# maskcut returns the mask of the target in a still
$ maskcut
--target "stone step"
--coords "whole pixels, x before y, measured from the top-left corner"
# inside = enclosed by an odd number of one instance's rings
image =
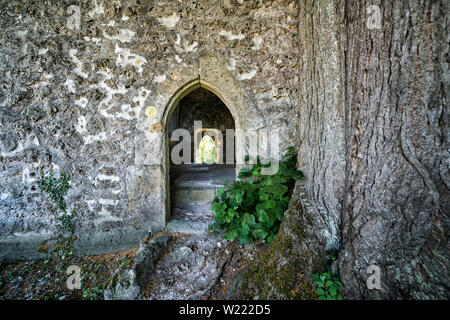
[[[199,190],[208,189],[213,189],[224,188],[226,184],[226,180],[197,180],[193,181],[180,181],[175,183],[175,182],[171,185],[171,189],[174,190],[197,189]],[[229,182],[229,185],[233,183]]]
[[[232,183],[235,179],[235,168],[228,166],[214,166],[210,167],[198,166],[182,166],[171,169],[171,189],[174,190],[195,189],[199,190],[204,189],[215,189],[225,187],[226,181]]]
[[[214,213],[210,212],[206,214],[199,214],[195,212],[187,211],[183,211],[175,209],[171,215],[171,219],[179,220],[200,221],[213,221],[214,217]]]
[[[174,214],[180,212],[190,212],[194,214],[195,215],[209,215],[213,214],[211,210],[212,201],[174,201],[172,204],[172,211]]]
[[[213,201],[216,195],[217,191],[217,189],[183,189],[181,190],[177,190],[173,193],[172,200],[175,201]]]
[[[200,221],[214,221],[214,213],[211,209],[212,201],[175,201],[172,207],[171,219],[179,220]]]
[[[206,222],[208,221],[197,221],[181,220],[173,219],[167,224],[166,229],[167,232],[176,232],[188,234],[198,235],[203,234],[208,232],[208,228],[209,224],[212,224],[212,221]]]

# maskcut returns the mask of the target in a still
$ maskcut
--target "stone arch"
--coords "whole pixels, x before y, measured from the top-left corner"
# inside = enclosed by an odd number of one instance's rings
[[[154,90],[149,93],[144,106],[139,112],[135,142],[135,165],[163,165],[165,161],[164,139],[163,134],[166,129],[168,119],[180,100],[198,87],[202,87],[212,92],[220,98],[230,111],[235,121],[236,129],[249,130],[257,130],[265,127],[265,120],[256,107],[246,95],[229,71],[216,57],[207,56],[199,58],[199,67],[185,66],[172,72],[171,78],[156,86]],[[150,117],[145,110],[150,107],[154,107],[154,116]]]
[[[234,120],[235,125],[235,129],[242,129],[241,119],[237,108],[225,94],[219,89],[210,83],[199,78],[192,81],[181,87],[171,98],[166,108],[162,119],[165,126],[164,131],[164,170],[166,186],[165,187],[165,196],[166,202],[165,206],[166,210],[166,223],[169,218],[171,210],[170,207],[170,198],[171,194],[170,187],[170,172],[169,168],[170,164],[169,146],[168,125],[172,114],[178,106],[180,101],[185,97],[198,88],[203,88],[208,90],[215,94],[224,104],[230,112]],[[236,166],[236,170],[239,171],[239,166]]]
[[[222,102],[226,105],[233,117],[237,129],[242,129],[240,118],[238,110],[228,97],[220,90],[213,85],[204,80],[199,78],[192,81],[179,89],[173,96],[170,100],[165,110],[163,117],[163,121],[167,130],[168,121],[171,115],[178,105],[181,100],[182,99],[193,91],[201,87],[210,91],[220,98]]]
[[[201,87],[210,91],[220,98],[230,111],[235,122],[235,128],[241,130],[257,130],[265,127],[265,122],[258,110],[246,95],[238,83],[227,68],[216,57],[208,56],[199,57],[199,64],[195,66],[184,65],[171,72],[171,77],[155,86],[154,90],[145,91],[145,104],[140,111],[136,127],[135,144],[135,161],[127,180],[127,186],[129,197],[129,214],[144,218],[138,220],[151,230],[163,228],[167,222],[170,212],[170,197],[168,173],[169,162],[167,125],[171,115],[181,99],[193,91]],[[158,182],[145,185],[144,179],[151,179]],[[139,193],[138,198],[129,195]]]

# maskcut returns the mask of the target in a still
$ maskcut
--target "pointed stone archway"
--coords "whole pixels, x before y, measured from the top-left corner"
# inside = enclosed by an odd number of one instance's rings
[[[214,56],[204,56],[199,59],[199,66],[195,67],[186,65],[172,72],[170,78],[157,86],[154,92],[146,93],[144,108],[140,111],[136,128],[135,145],[135,158],[134,165],[129,167],[127,173],[127,189],[129,200],[128,208],[132,219],[139,228],[154,231],[164,228],[170,215],[169,155],[167,127],[171,115],[178,105],[181,99],[200,87],[209,90],[222,100],[231,113],[234,119],[237,138],[242,130],[258,130],[266,127],[263,117],[222,62]],[[235,170],[240,170],[238,165]]]

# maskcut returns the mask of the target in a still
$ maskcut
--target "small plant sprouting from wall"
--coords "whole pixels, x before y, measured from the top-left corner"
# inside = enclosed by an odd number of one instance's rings
[[[45,174],[43,169],[40,170],[41,178],[39,181],[39,186],[41,190],[48,195],[51,200],[55,203],[59,212],[54,212],[55,215],[58,221],[58,227],[59,233],[54,241],[53,248],[51,252],[54,257],[60,258],[63,260],[73,255],[73,244],[76,238],[74,237],[75,227],[74,220],[76,216],[76,212],[72,209],[70,213],[67,212],[67,205],[64,199],[70,188],[70,175],[61,170],[58,179],[54,175],[53,170],[49,170],[48,174]],[[49,247],[45,243],[44,248]]]
[[[303,178],[303,174],[296,170],[296,153],[295,148],[289,147],[279,166],[279,170],[276,174],[265,176],[261,174],[261,169],[270,167],[270,163],[262,164],[259,157],[251,169],[245,168],[240,171],[237,181],[230,187],[223,188],[219,189],[211,208],[215,213],[215,221],[211,228],[216,234],[220,230],[224,230],[226,240],[233,240],[239,238],[241,244],[249,243],[253,241],[262,240],[271,243],[279,230],[282,219],[290,201],[290,197],[295,180]]]
[[[41,178],[39,181],[39,185],[40,189],[48,195],[56,204],[59,210],[66,212],[67,208],[64,198],[70,188],[70,178],[69,174],[65,174],[63,170],[61,170],[59,178],[55,178],[54,175],[53,170],[50,170],[46,176],[43,171],[45,170],[41,169]]]

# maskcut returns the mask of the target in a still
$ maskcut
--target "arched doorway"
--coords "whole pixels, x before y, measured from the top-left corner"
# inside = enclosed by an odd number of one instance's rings
[[[244,158],[248,146],[244,137],[244,132],[266,128],[267,124],[261,112],[248,96],[224,64],[216,57],[205,54],[199,58],[199,64],[195,67],[180,63],[177,67],[165,81],[152,89],[141,88],[139,97],[135,98],[140,105],[134,140],[134,164],[127,169],[127,180],[126,185],[128,196],[128,212],[135,220],[136,227],[151,231],[162,230],[170,219],[170,198],[171,194],[169,177],[170,163],[168,126],[172,115],[176,110],[181,100],[190,93],[199,88],[203,88],[215,94],[226,105],[233,117],[236,130],[236,144],[242,141],[244,145],[242,149],[236,148],[236,172],[242,168],[244,164],[238,163]]]
[[[204,87],[199,86],[182,97],[175,106],[167,121],[168,147],[168,166],[170,201],[170,221],[167,227],[169,231],[188,232],[203,232],[209,222],[212,222],[213,214],[209,209],[218,189],[225,186],[226,181],[234,181],[236,176],[234,153],[234,141],[235,121],[232,114],[227,106],[216,94]],[[180,139],[180,135],[174,133],[179,129],[190,136]],[[180,142],[189,147],[179,148]],[[178,159],[183,159],[182,164]]]

